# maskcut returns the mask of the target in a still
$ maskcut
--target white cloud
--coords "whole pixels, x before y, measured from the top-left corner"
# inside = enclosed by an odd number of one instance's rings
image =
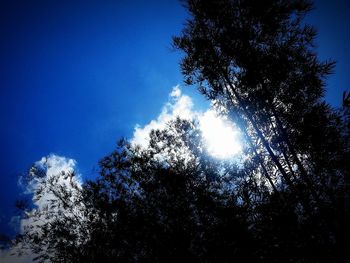
[[[74,160],[52,154],[43,158],[35,163],[29,173],[29,181],[26,185],[25,192],[27,194],[33,194],[33,203],[36,207],[28,213],[28,217],[20,220],[20,225],[19,230],[22,234],[26,228],[31,230],[29,231],[36,231],[35,227],[46,222],[45,213],[40,213],[47,208],[54,212],[62,211],[62,208],[50,208],[50,200],[58,199],[51,191],[50,186],[62,186],[64,190],[70,192],[71,200],[66,201],[72,201],[79,196],[77,189],[81,189],[81,181],[79,176],[67,176],[74,171],[76,166],[76,161]],[[34,257],[35,257],[24,244],[19,243],[15,246],[7,250],[0,250],[0,262],[32,262]],[[69,213],[73,213],[76,211],[64,211],[67,216]],[[17,251],[19,250],[25,254],[18,256]],[[23,181],[20,180],[19,184],[23,186]],[[13,217],[13,222],[19,218]],[[41,190],[39,196],[38,193],[39,189]],[[80,208],[76,207],[77,211]]]
[[[76,160],[74,160],[52,154],[43,158],[35,163],[29,173],[30,179],[26,189],[26,193],[33,194],[33,204],[37,207],[30,211],[28,219],[21,219],[21,231],[24,231],[24,227],[39,225],[43,222],[47,222],[45,215],[40,212],[48,208],[52,212],[58,212],[64,210],[58,207],[52,208],[51,205],[51,201],[55,200],[61,203],[61,200],[53,193],[52,188],[55,188],[57,192],[63,194],[58,189],[64,189],[64,191],[70,195],[70,199],[66,203],[73,202],[79,198],[79,189],[81,189],[81,181],[78,175],[71,177],[70,175],[74,172],[76,164]],[[66,215],[75,211],[64,211]]]
[[[35,195],[37,190],[42,187],[51,180],[55,180],[56,184],[64,186],[69,191],[72,187],[72,183],[67,175],[74,172],[76,164],[76,160],[74,160],[52,154],[43,158],[39,161],[36,162],[30,171],[30,180],[26,188],[26,193],[34,194],[33,199],[33,203],[40,209],[44,208],[47,204],[50,199],[56,198],[53,194],[48,188],[44,188],[40,198]],[[79,176],[73,176],[73,183],[78,185],[80,188],[81,184]]]
[[[194,119],[199,113],[193,110],[193,102],[191,98],[187,95],[183,95],[179,86],[177,84],[172,90],[169,96],[169,100],[163,107],[159,116],[155,120],[151,120],[148,124],[143,127],[136,125],[134,132],[133,137],[131,141],[133,145],[139,145],[143,147],[147,147],[149,142],[149,133],[153,130],[160,129],[164,129],[166,125],[169,121],[173,120],[179,117],[183,119],[190,120]]]
[[[179,85],[178,85],[174,87],[173,88],[173,89],[171,93],[170,94],[171,97],[176,97],[174,98],[180,97],[182,93],[180,87],[179,89]]]
[[[223,159],[229,158],[241,152],[242,147],[238,130],[233,123],[229,121],[223,116],[219,116],[216,112],[216,107],[220,112],[220,105],[213,104],[211,108],[204,112],[205,113],[194,110],[194,105],[191,97],[183,94],[179,86],[177,84],[172,90],[169,95],[169,100],[163,107],[159,116],[143,127],[137,125],[134,131],[133,137],[131,141],[134,145],[137,144],[145,148],[149,145],[149,135],[152,130],[160,129],[164,129],[167,123],[177,117],[188,120],[195,120],[199,121],[199,127],[202,133],[203,139],[207,147],[208,152],[215,157]]]

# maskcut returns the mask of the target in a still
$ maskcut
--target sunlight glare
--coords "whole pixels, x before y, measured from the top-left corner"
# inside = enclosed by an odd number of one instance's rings
[[[238,154],[242,151],[242,147],[241,143],[238,129],[235,128],[233,124],[226,120],[221,117],[217,116],[213,110],[208,110],[200,119],[200,128],[207,147],[209,153],[216,158],[225,159],[232,157]]]

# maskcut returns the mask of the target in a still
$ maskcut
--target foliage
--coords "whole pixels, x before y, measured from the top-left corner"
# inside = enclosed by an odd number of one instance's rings
[[[253,174],[262,174],[273,188],[290,219],[295,217],[295,221],[288,221],[283,212],[277,212],[277,217],[282,216],[283,221],[273,222],[271,231],[268,236],[277,240],[276,246],[280,247],[287,241],[286,250],[282,250],[286,259],[296,262],[308,260],[312,262],[321,261],[325,259],[339,261],[336,255],[340,251],[345,251],[349,241],[343,231],[349,229],[344,223],[349,216],[348,181],[350,169],[346,161],[349,154],[348,137],[341,135],[344,130],[342,116],[322,99],[325,92],[325,78],[332,72],[333,62],[322,62],[318,60],[313,41],[316,35],[316,30],[303,22],[304,15],[312,9],[312,3],[306,0],[278,1],[238,1],[233,0],[211,1],[189,0],[184,3],[191,15],[181,35],[174,38],[174,46],[186,53],[181,65],[187,83],[198,85],[201,92],[209,98],[222,103],[230,116],[239,124],[250,145],[251,159],[258,169]],[[271,257],[270,262],[278,259],[278,255],[269,248],[265,250]],[[276,208],[275,205],[262,214],[263,218]],[[293,231],[301,236],[287,236],[288,231]],[[264,220],[258,233],[267,226]],[[295,253],[299,245],[304,251]]]
[[[312,6],[308,1],[200,1],[186,1],[186,6],[192,15],[181,36],[174,38],[174,45],[185,52],[186,56],[182,61],[182,69],[188,83],[199,84],[201,92],[211,99],[222,101],[242,128],[257,151],[270,158],[263,165],[274,167],[291,189],[297,184],[305,184],[316,202],[320,198],[312,185],[313,164],[314,152],[318,151],[317,145],[320,141],[314,142],[314,131],[304,124],[316,114],[328,119],[334,118],[327,110],[328,105],[321,101],[324,91],[324,79],[332,70],[333,62],[319,62],[313,48],[313,41],[316,31],[310,26],[302,23],[302,19]],[[312,122],[313,128],[322,128],[323,123]]]
[[[235,183],[239,181],[241,175],[235,164],[219,162],[203,152],[201,142],[198,138],[198,131],[190,122],[179,119],[169,124],[166,130],[153,131],[150,137],[150,146],[146,149],[131,145],[124,140],[120,141],[116,150],[108,156],[101,160],[101,177],[95,181],[88,181],[81,187],[75,186],[74,173],[58,175],[43,181],[38,186],[34,198],[38,199],[42,198],[42,193],[52,195],[49,206],[28,211],[27,215],[31,223],[18,240],[19,244],[25,244],[36,253],[41,261],[48,260],[54,262],[106,262],[119,260],[124,262],[153,261],[161,262],[168,261],[190,260],[195,262],[208,261],[227,261],[229,255],[239,258],[247,258],[247,249],[253,240],[244,217],[246,207],[237,205],[238,195],[234,193]],[[62,176],[70,179],[63,182],[72,184],[63,188],[60,183]],[[41,220],[46,223],[35,224]]]

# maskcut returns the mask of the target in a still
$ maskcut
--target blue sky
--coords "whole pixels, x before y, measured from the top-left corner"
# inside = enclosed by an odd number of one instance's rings
[[[183,85],[178,63],[182,54],[171,51],[171,37],[181,31],[186,13],[177,0],[156,1],[65,1],[2,1],[0,8],[0,126],[0,232],[10,232],[8,223],[14,211],[14,202],[19,196],[20,191],[17,186],[19,175],[27,170],[32,163],[51,153],[75,159],[80,173],[87,179],[94,176],[98,160],[113,150],[116,140],[122,136],[131,137],[136,124],[142,126],[158,116],[173,87],[178,84]],[[349,44],[350,20],[349,16],[350,6],[348,0],[320,1],[316,2],[316,9],[308,16],[307,21],[315,25],[319,32],[317,43],[319,55],[323,59],[334,58],[337,62],[336,73],[329,78],[328,84],[327,100],[334,105],[339,105],[342,91],[350,88],[350,55]],[[183,88],[184,92],[192,97],[197,108],[205,107],[205,103],[193,88]]]

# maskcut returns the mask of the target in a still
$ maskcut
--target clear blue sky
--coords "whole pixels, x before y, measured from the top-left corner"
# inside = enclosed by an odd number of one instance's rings
[[[172,87],[183,82],[178,63],[181,54],[171,51],[171,37],[181,30],[186,13],[177,0],[129,1],[124,0],[106,1],[75,1],[71,0],[49,1],[25,1],[7,0],[0,4],[0,154],[0,232],[10,232],[8,222],[14,211],[14,202],[19,196],[17,185],[18,176],[27,170],[33,162],[50,153],[66,156],[77,160],[79,172],[87,178],[93,176],[98,160],[112,150],[117,139],[123,136],[130,137],[136,124],[144,125],[157,116]],[[316,8],[306,20],[318,27],[319,35],[317,41],[319,54],[322,59],[334,58],[338,62],[336,72],[329,80],[328,101],[335,105],[340,105],[342,91],[350,88],[350,52],[349,43],[350,21],[349,16],[350,10],[348,0],[319,1],[316,2]],[[195,96],[196,90],[188,89],[185,93]]]

